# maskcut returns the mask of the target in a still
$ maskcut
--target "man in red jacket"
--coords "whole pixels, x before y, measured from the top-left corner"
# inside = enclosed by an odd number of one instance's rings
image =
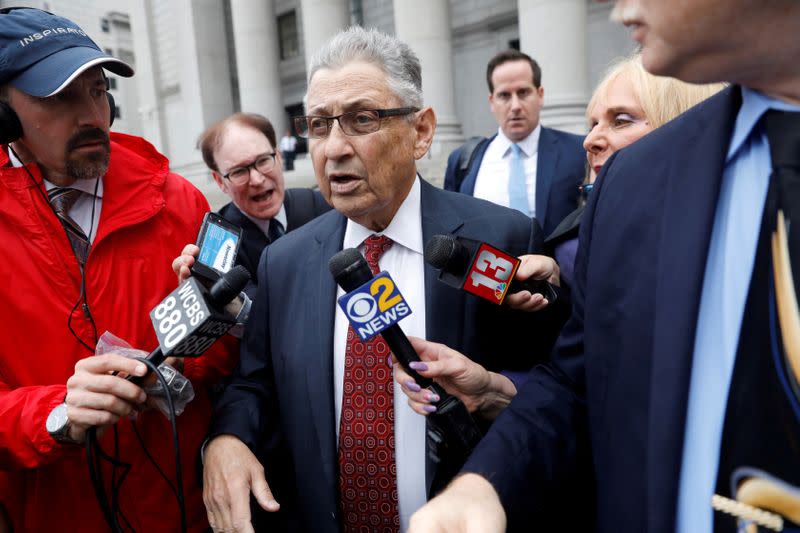
[[[121,483],[122,469],[103,468],[104,478],[121,482],[118,495],[119,518],[137,531],[175,531],[180,527],[179,511],[173,492],[175,466],[169,422],[158,410],[143,410],[133,422],[128,416],[146,405],[144,390],[112,373],[145,374],[143,364],[115,353],[94,356],[98,336],[108,330],[138,348],[150,351],[157,343],[148,314],[175,286],[170,260],[185,242],[193,240],[209,204],[191,184],[169,171],[168,161],[143,139],[109,132],[114,105],[108,96],[105,69],[127,78],[134,73],[128,64],[105,54],[75,23],[43,11],[21,8],[0,11],[0,162],[0,240],[2,244],[0,318],[4,333],[0,346],[0,501],[16,531],[101,531],[108,528],[92,490],[83,443],[90,428],[97,427],[101,448],[133,466]],[[210,403],[204,387],[231,369],[231,351],[220,348],[204,357],[186,361],[184,373],[194,384],[196,396],[178,420],[189,530],[198,531],[207,527],[194,461],[210,417]]]

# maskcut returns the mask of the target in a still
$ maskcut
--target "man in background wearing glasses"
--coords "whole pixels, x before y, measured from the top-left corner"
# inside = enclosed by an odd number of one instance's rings
[[[559,328],[555,311],[539,296],[521,292],[514,297],[533,300],[539,313],[523,313],[480,300],[437,281],[438,272],[423,262],[423,246],[434,235],[448,233],[488,242],[514,255],[538,252],[543,234],[537,222],[517,211],[431,186],[417,174],[415,161],[426,155],[437,124],[433,110],[423,104],[419,60],[404,42],[376,31],[352,28],[337,35],[317,53],[310,67],[305,116],[294,122],[299,135],[309,138],[310,154],[322,195],[335,208],[267,247],[259,266],[259,286],[242,347],[240,369],[218,404],[204,461],[204,497],[210,522],[216,530],[250,530],[250,492],[263,508],[284,519],[287,531],[404,531],[409,517],[436,488],[447,482],[426,455],[425,418],[411,411],[400,389],[393,388],[387,348],[357,341],[335,301],[338,289],[328,269],[328,260],[343,248],[356,248],[373,261],[373,270],[388,270],[412,312],[399,323],[405,333],[454,346],[493,371],[527,368],[546,357]],[[553,259],[535,256],[525,274],[545,279],[558,275]],[[266,448],[271,452],[262,466],[251,451]],[[473,415],[481,417],[479,405]]]
[[[273,126],[267,118],[253,113],[236,113],[212,125],[201,134],[198,142],[203,158],[219,188],[232,200],[218,211],[226,220],[244,229],[236,263],[245,266],[255,281],[259,259],[264,248],[285,233],[301,226],[318,215],[328,211],[330,207],[318,192],[303,188],[285,189],[280,153],[276,151],[276,138]]]

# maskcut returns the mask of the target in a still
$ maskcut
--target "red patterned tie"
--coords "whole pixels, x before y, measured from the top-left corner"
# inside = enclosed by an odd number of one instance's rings
[[[396,473],[392,373],[386,362],[391,350],[380,335],[363,343],[349,325],[345,355],[344,381],[339,444],[339,476],[344,528],[347,533],[360,532],[367,533],[377,532],[396,533],[399,529],[398,499]],[[385,236],[372,235],[365,240],[365,256],[374,275],[379,272],[378,260],[393,242]]]

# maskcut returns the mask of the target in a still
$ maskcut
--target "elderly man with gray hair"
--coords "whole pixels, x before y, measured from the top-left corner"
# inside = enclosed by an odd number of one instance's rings
[[[406,44],[381,32],[352,28],[336,36],[316,54],[309,71],[306,116],[295,119],[298,132],[309,139],[310,153],[320,190],[334,209],[266,248],[259,266],[259,287],[243,344],[239,371],[218,404],[204,458],[205,499],[209,520],[215,530],[251,530],[250,493],[268,514],[261,518],[278,519],[288,531],[405,531],[411,514],[452,477],[426,454],[426,419],[410,410],[399,388],[393,388],[388,347],[379,336],[362,342],[354,334],[336,300],[342,293],[328,271],[328,260],[342,249],[356,248],[368,258],[372,271],[388,270],[412,312],[399,323],[405,333],[454,346],[491,370],[525,369],[547,357],[562,318],[541,296],[523,292],[513,296],[530,301],[538,312],[526,313],[480,300],[437,281],[438,272],[423,262],[423,245],[435,234],[451,234],[488,242],[515,255],[538,253],[542,235],[538,223],[517,211],[431,186],[418,175],[415,163],[429,150],[436,125],[434,111],[423,104],[420,61]],[[558,268],[549,257],[531,256],[518,278],[554,279]],[[471,406],[472,416],[481,417],[481,406]],[[534,334],[537,343],[524,342]]]

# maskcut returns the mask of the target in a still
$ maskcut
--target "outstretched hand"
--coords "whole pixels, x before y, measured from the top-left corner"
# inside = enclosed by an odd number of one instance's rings
[[[421,376],[434,380],[450,394],[459,398],[470,412],[492,419],[507,405],[516,393],[516,389],[508,378],[487,370],[464,355],[442,344],[430,342],[416,337],[408,338],[422,361],[409,364]],[[421,388],[399,363],[393,362],[395,379],[408,397],[409,406],[416,412],[422,415],[427,415],[436,411],[436,403],[441,399],[429,390]]]

